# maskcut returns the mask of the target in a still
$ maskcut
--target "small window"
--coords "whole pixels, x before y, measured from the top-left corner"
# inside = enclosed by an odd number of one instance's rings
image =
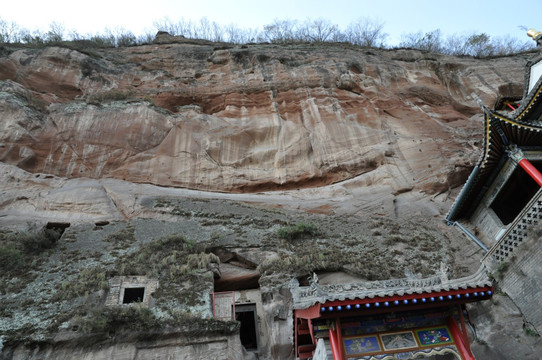
[[[137,303],[143,302],[145,292],[145,288],[143,287],[135,287],[133,288],[125,288],[124,293],[123,301],[122,303],[124,304]]]

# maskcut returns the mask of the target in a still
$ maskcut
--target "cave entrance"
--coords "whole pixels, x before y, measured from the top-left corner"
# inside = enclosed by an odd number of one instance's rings
[[[491,203],[490,207],[499,218],[504,225],[508,225],[514,220],[530,201],[540,188],[540,186],[530,177],[528,173],[519,166],[518,165],[499,192],[495,200]],[[535,167],[540,171],[542,171],[542,162],[532,162]]]
[[[124,290],[124,294],[122,303],[125,304],[135,303],[139,303],[143,302],[145,293],[145,288],[143,287],[135,287],[131,288],[125,288]]]
[[[236,304],[235,307],[235,319],[241,323],[240,332],[240,337],[241,343],[247,351],[258,351],[259,336],[258,331],[258,326],[256,310],[256,304]]]
[[[66,228],[70,227],[71,223],[59,222],[48,222],[45,227],[45,229],[49,230],[53,230],[58,233],[58,237],[56,240],[60,239],[60,238],[63,234],[64,233]]]

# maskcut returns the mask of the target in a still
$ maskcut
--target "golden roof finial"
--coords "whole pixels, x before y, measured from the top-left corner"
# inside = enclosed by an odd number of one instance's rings
[[[532,39],[536,41],[542,34],[542,32],[538,31],[534,29],[530,29],[527,31],[527,35],[531,37]]]

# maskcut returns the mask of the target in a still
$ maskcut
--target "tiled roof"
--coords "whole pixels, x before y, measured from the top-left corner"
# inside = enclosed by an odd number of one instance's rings
[[[448,279],[442,271],[441,276],[437,276],[421,279],[396,279],[380,281],[362,282],[344,284],[322,285],[318,284],[317,279],[313,279],[311,285],[301,287],[295,279],[291,285],[291,290],[293,298],[293,309],[306,309],[317,303],[323,304],[332,301],[339,301],[383,297],[400,296],[414,294],[434,293],[444,291],[486,287],[492,286],[492,282],[488,276],[486,268],[482,265],[476,273],[466,277],[455,279]]]
[[[476,206],[479,196],[487,182],[491,180],[492,175],[505,163],[501,160],[507,156],[505,152],[507,144],[503,143],[503,134],[510,143],[523,147],[542,146],[542,77],[537,80],[536,84],[530,92],[525,92],[519,108],[509,113],[502,113],[486,110],[484,121],[484,147],[479,161],[460,194],[455,201],[446,218],[450,222],[469,216]],[[528,89],[529,82],[530,66],[538,61],[542,61],[542,53],[526,65],[525,89]]]

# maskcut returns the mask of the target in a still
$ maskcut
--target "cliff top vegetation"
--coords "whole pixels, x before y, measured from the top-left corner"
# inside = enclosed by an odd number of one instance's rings
[[[22,44],[33,47],[39,47],[51,45],[67,45],[75,41],[85,41],[88,47],[121,47],[151,44],[157,32],[162,31],[174,36],[182,36],[188,39],[199,39],[222,43],[242,44],[253,43],[309,43],[344,42],[363,47],[376,48],[409,48],[444,54],[483,57],[508,55],[533,50],[535,46],[534,42],[510,37],[493,37],[486,33],[473,33],[444,35],[439,28],[428,32],[416,32],[403,34],[401,42],[396,46],[390,46],[387,42],[388,35],[385,31],[383,22],[367,18],[361,18],[351,23],[344,29],[326,19],[286,20],[277,19],[261,28],[243,29],[234,24],[223,26],[204,17],[196,22],[184,19],[174,22],[167,18],[154,22],[154,29],[137,36],[132,32],[121,27],[106,29],[101,33],[91,34],[81,34],[74,30],[67,30],[61,23],[55,22],[51,23],[48,31],[33,30],[21,27],[16,23],[0,19],[0,44]]]

